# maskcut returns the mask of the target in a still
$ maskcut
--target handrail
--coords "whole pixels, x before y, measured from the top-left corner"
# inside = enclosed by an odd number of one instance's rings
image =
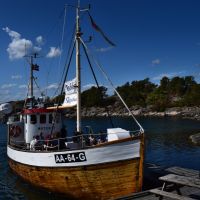
[[[65,145],[68,144],[77,144],[77,148],[73,148],[76,149],[81,149],[90,147],[103,143],[107,143],[108,141],[107,139],[108,133],[94,133],[92,134],[85,134],[67,137],[52,138],[54,139],[49,138],[41,140],[37,140],[36,145],[35,143],[34,148],[31,149],[30,145],[29,143],[25,143],[25,141],[13,140],[11,137],[10,141],[10,145],[16,147],[14,148],[22,149],[30,151],[44,150],[47,151],[56,150],[67,149],[69,148]],[[143,133],[139,130],[134,130],[136,131],[129,131],[130,137],[136,137],[142,134]],[[117,132],[117,134],[124,133],[122,132]]]

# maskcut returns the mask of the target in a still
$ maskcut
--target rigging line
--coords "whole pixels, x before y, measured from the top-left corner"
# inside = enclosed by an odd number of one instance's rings
[[[68,59],[72,48],[74,38],[75,38],[76,24],[75,22],[73,29],[72,36],[71,38],[69,47],[70,47],[68,50],[67,55],[67,57]]]
[[[26,99],[25,99],[23,108],[25,108],[25,104],[26,105],[29,93],[30,81],[28,84],[27,94],[26,95]]]
[[[61,95],[63,92],[63,91],[65,83],[68,73],[72,58],[76,42],[74,39],[74,42],[71,54],[69,60],[66,71],[62,86],[61,91]],[[56,119],[56,114],[57,114],[60,102],[59,102],[58,102],[55,112],[55,117]],[[52,125],[51,131],[51,135],[52,134],[55,124],[55,119]],[[59,99],[57,100],[59,101]]]
[[[94,57],[91,53],[86,45],[83,41],[81,37],[80,40],[85,47],[88,53],[88,55],[89,53],[91,57],[102,73],[107,80],[110,84],[117,95],[120,99],[122,103],[123,103],[125,107],[136,123],[139,126],[141,133],[144,133],[144,129],[143,128],[137,120],[133,114],[124,101],[119,93],[115,88],[114,85],[103,69],[101,65],[99,63]]]
[[[98,84],[97,78],[94,72],[94,70],[92,66],[88,55],[86,49],[84,45],[82,45],[84,50],[84,52],[86,56],[88,62],[94,78],[98,89],[100,93],[102,102],[104,100],[101,92],[100,89],[99,82]],[[112,126],[113,129],[115,127],[112,119],[109,113],[109,110],[107,106],[105,106],[106,111],[108,115],[110,122]],[[82,41],[81,42],[82,44]]]
[[[35,83],[35,84],[39,91],[41,95],[43,94],[40,89],[39,85],[37,84],[36,79],[34,76],[33,79]]]
[[[75,46],[76,42],[74,39],[74,42],[71,54],[69,59],[69,63],[68,63],[66,71],[63,82],[61,90],[61,95],[63,92],[64,86],[68,73],[72,58]]]
[[[46,36],[46,40],[47,42],[50,36],[54,30],[56,26],[62,17],[65,10],[65,9],[66,8],[62,9],[58,17],[58,18],[50,29],[49,28],[48,35]],[[48,85],[48,79],[50,72],[50,68],[47,74],[47,87]],[[47,96],[47,89],[45,93],[46,93]]]
[[[62,30],[61,42],[60,47],[61,53],[59,57],[59,61],[58,66],[60,70],[61,58],[63,47],[64,35],[65,31],[66,17],[67,6],[65,6],[64,13],[64,18]]]
[[[72,37],[71,38],[69,47],[67,55],[67,59],[66,59],[62,74],[61,80],[56,91],[55,91],[53,96],[55,96],[59,89],[59,87],[62,83],[63,78],[65,73],[65,66],[67,65],[67,61],[70,56],[70,52],[72,51],[73,45],[73,39],[75,38],[75,34],[76,24],[74,24],[74,29],[72,30],[74,30],[72,34]]]
[[[48,38],[45,40],[49,40],[48,39],[50,35],[53,31],[60,20],[63,14],[64,10],[65,9],[62,9],[58,17],[58,18],[50,29],[49,28],[48,34],[46,38]]]

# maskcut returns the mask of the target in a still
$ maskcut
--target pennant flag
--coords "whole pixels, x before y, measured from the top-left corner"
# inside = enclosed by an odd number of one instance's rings
[[[39,66],[36,64],[32,64],[32,70],[39,71]]]
[[[112,46],[116,46],[103,32],[100,28],[94,21],[92,17],[88,11],[88,13],[89,17],[92,25],[95,30],[101,33],[101,34],[108,43]]]

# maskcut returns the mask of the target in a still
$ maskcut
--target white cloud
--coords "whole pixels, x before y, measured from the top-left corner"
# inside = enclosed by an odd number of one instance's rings
[[[98,87],[94,84],[87,84],[82,87],[82,91],[84,91],[90,89],[92,87]]]
[[[26,93],[22,92],[17,92],[13,97],[12,95],[12,100],[20,100],[25,99],[26,95]]]
[[[27,85],[23,84],[24,85],[19,85],[19,89],[27,89],[29,87]]]
[[[15,84],[9,83],[11,84],[5,84],[1,86],[2,89],[11,88],[16,86],[16,84]]]
[[[43,39],[43,37],[42,36],[38,36],[36,39],[36,46],[33,47],[33,51],[34,53],[38,53],[42,50],[41,46],[44,44]]]
[[[35,46],[33,48],[33,52],[36,53],[40,52],[42,49],[41,47]]]
[[[8,35],[13,39],[17,39],[15,40],[20,39],[21,35],[19,33],[9,29],[8,27],[2,29],[4,30],[4,31],[8,33]]]
[[[42,36],[39,36],[36,38],[36,42],[39,46],[44,44],[43,37]]]
[[[58,57],[61,53],[61,52],[60,48],[52,47],[50,47],[50,50],[47,55],[48,58]]]
[[[58,83],[54,83],[49,85],[45,88],[48,89],[57,89],[58,87]]]
[[[109,95],[113,95],[114,93],[114,91],[112,87],[107,85],[100,85],[100,88],[102,86],[106,88],[107,88],[107,92],[105,92]],[[82,87],[82,92],[91,88],[92,87],[97,87],[96,84],[94,84],[90,83],[92,84],[87,84]]]
[[[6,32],[7,32],[11,39],[11,43],[8,46],[7,51],[11,60],[16,59],[22,58],[26,53],[28,51],[32,48],[32,43],[31,41],[24,38],[21,38],[21,35],[17,32],[12,30],[7,27],[2,29]]]
[[[13,75],[12,74],[11,79],[21,79],[23,77],[20,75]]]
[[[106,52],[112,49],[114,47],[109,47],[105,48],[102,48],[96,49],[96,51],[101,52]]]
[[[0,95],[4,95],[2,96],[6,95],[9,95],[10,94],[10,90],[6,89],[7,90],[2,90],[0,91]]]
[[[179,72],[174,72],[168,73],[164,73],[152,78],[152,80],[160,80],[164,77],[166,77],[171,78],[182,74],[186,72],[185,71],[181,71]]]
[[[4,103],[2,102],[7,102],[12,100],[11,96],[8,94],[9,95],[5,95],[1,96],[0,101],[0,102]]]
[[[159,65],[160,63],[160,59],[157,58],[157,59],[152,60],[152,65]]]

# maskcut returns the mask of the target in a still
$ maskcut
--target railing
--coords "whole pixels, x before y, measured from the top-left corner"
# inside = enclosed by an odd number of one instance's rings
[[[29,145],[29,143],[25,143],[25,141],[18,141],[16,140],[10,139],[10,145],[18,149],[20,149],[28,151],[44,151],[63,150],[70,150],[88,148],[93,147],[97,145],[103,144],[108,142],[107,133],[100,133],[98,134],[86,134],[68,137],[60,138],[49,138],[42,140],[37,140],[33,142],[31,141]],[[137,130],[138,131],[130,131],[130,137],[136,137],[142,134],[141,132]]]

